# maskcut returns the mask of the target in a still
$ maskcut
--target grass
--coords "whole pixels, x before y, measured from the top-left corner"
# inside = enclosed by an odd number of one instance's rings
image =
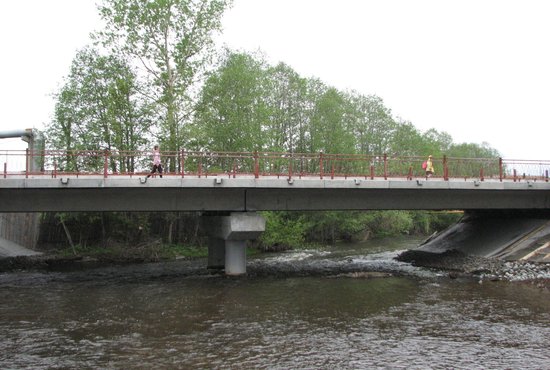
[[[139,258],[147,260],[169,260],[179,258],[207,258],[209,249],[205,246],[186,245],[178,244],[164,244],[156,242],[134,246],[128,246],[118,243],[111,243],[99,246],[87,246],[77,245],[73,248],[69,247],[56,251],[59,256],[65,258],[76,256],[98,258],[121,259],[132,259]],[[247,256],[253,256],[262,252],[255,248],[247,248],[246,251]]]

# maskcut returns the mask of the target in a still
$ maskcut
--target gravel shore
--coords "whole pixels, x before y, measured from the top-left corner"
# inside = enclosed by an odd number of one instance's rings
[[[550,289],[550,264],[524,261],[505,261],[492,258],[488,258],[468,255],[456,250],[450,250],[443,253],[434,253],[416,250],[410,250],[401,254],[396,258],[397,260],[410,263],[416,266],[432,268],[448,271],[451,278],[456,277],[461,274],[469,275],[478,278],[481,283],[485,281],[505,281],[530,283],[541,288]]]

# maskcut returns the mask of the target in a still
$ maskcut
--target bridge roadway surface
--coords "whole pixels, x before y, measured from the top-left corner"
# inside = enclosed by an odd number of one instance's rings
[[[293,179],[269,177],[240,176],[236,178],[224,177],[178,177],[150,178],[145,181],[143,177],[108,177],[98,176],[49,178],[44,176],[28,177],[16,177],[0,178],[0,212],[83,211],[208,211],[239,212],[269,210],[417,210],[550,209],[550,183],[545,181],[528,181],[457,179],[444,180],[440,178],[390,179],[339,178],[335,179],[314,177]]]

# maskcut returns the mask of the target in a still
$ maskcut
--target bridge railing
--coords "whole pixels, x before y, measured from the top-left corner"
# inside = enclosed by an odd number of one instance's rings
[[[310,153],[258,152],[208,152],[183,150],[176,152],[161,152],[161,158],[165,176],[194,176],[198,177],[219,176],[238,177],[249,176],[256,178],[269,176],[287,178],[316,177],[322,179],[352,178],[377,179],[400,178],[409,180],[426,176],[422,164],[427,158],[416,156],[404,156]],[[72,151],[46,150],[33,152],[28,150],[9,150],[0,152],[0,179],[16,176],[48,176],[52,177],[65,176],[143,176],[151,172],[153,152],[148,151]],[[444,156],[433,160],[435,172],[431,177],[446,180],[450,178],[509,181],[533,180],[534,181],[549,181],[550,160],[513,160],[497,158],[457,158]]]

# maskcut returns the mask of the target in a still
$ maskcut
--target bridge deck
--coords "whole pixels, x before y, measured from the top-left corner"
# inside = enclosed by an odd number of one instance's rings
[[[522,181],[481,179],[401,178],[382,179],[358,178],[341,178],[297,177],[292,179],[274,176],[255,177],[242,175],[238,177],[224,176],[210,177],[198,176],[150,178],[145,181],[143,176],[111,176],[107,178],[95,175],[54,178],[28,175],[0,179],[0,212],[65,211],[245,211],[268,210],[358,210],[381,209],[422,209],[433,210],[456,209],[550,209],[550,182],[529,180]]]

